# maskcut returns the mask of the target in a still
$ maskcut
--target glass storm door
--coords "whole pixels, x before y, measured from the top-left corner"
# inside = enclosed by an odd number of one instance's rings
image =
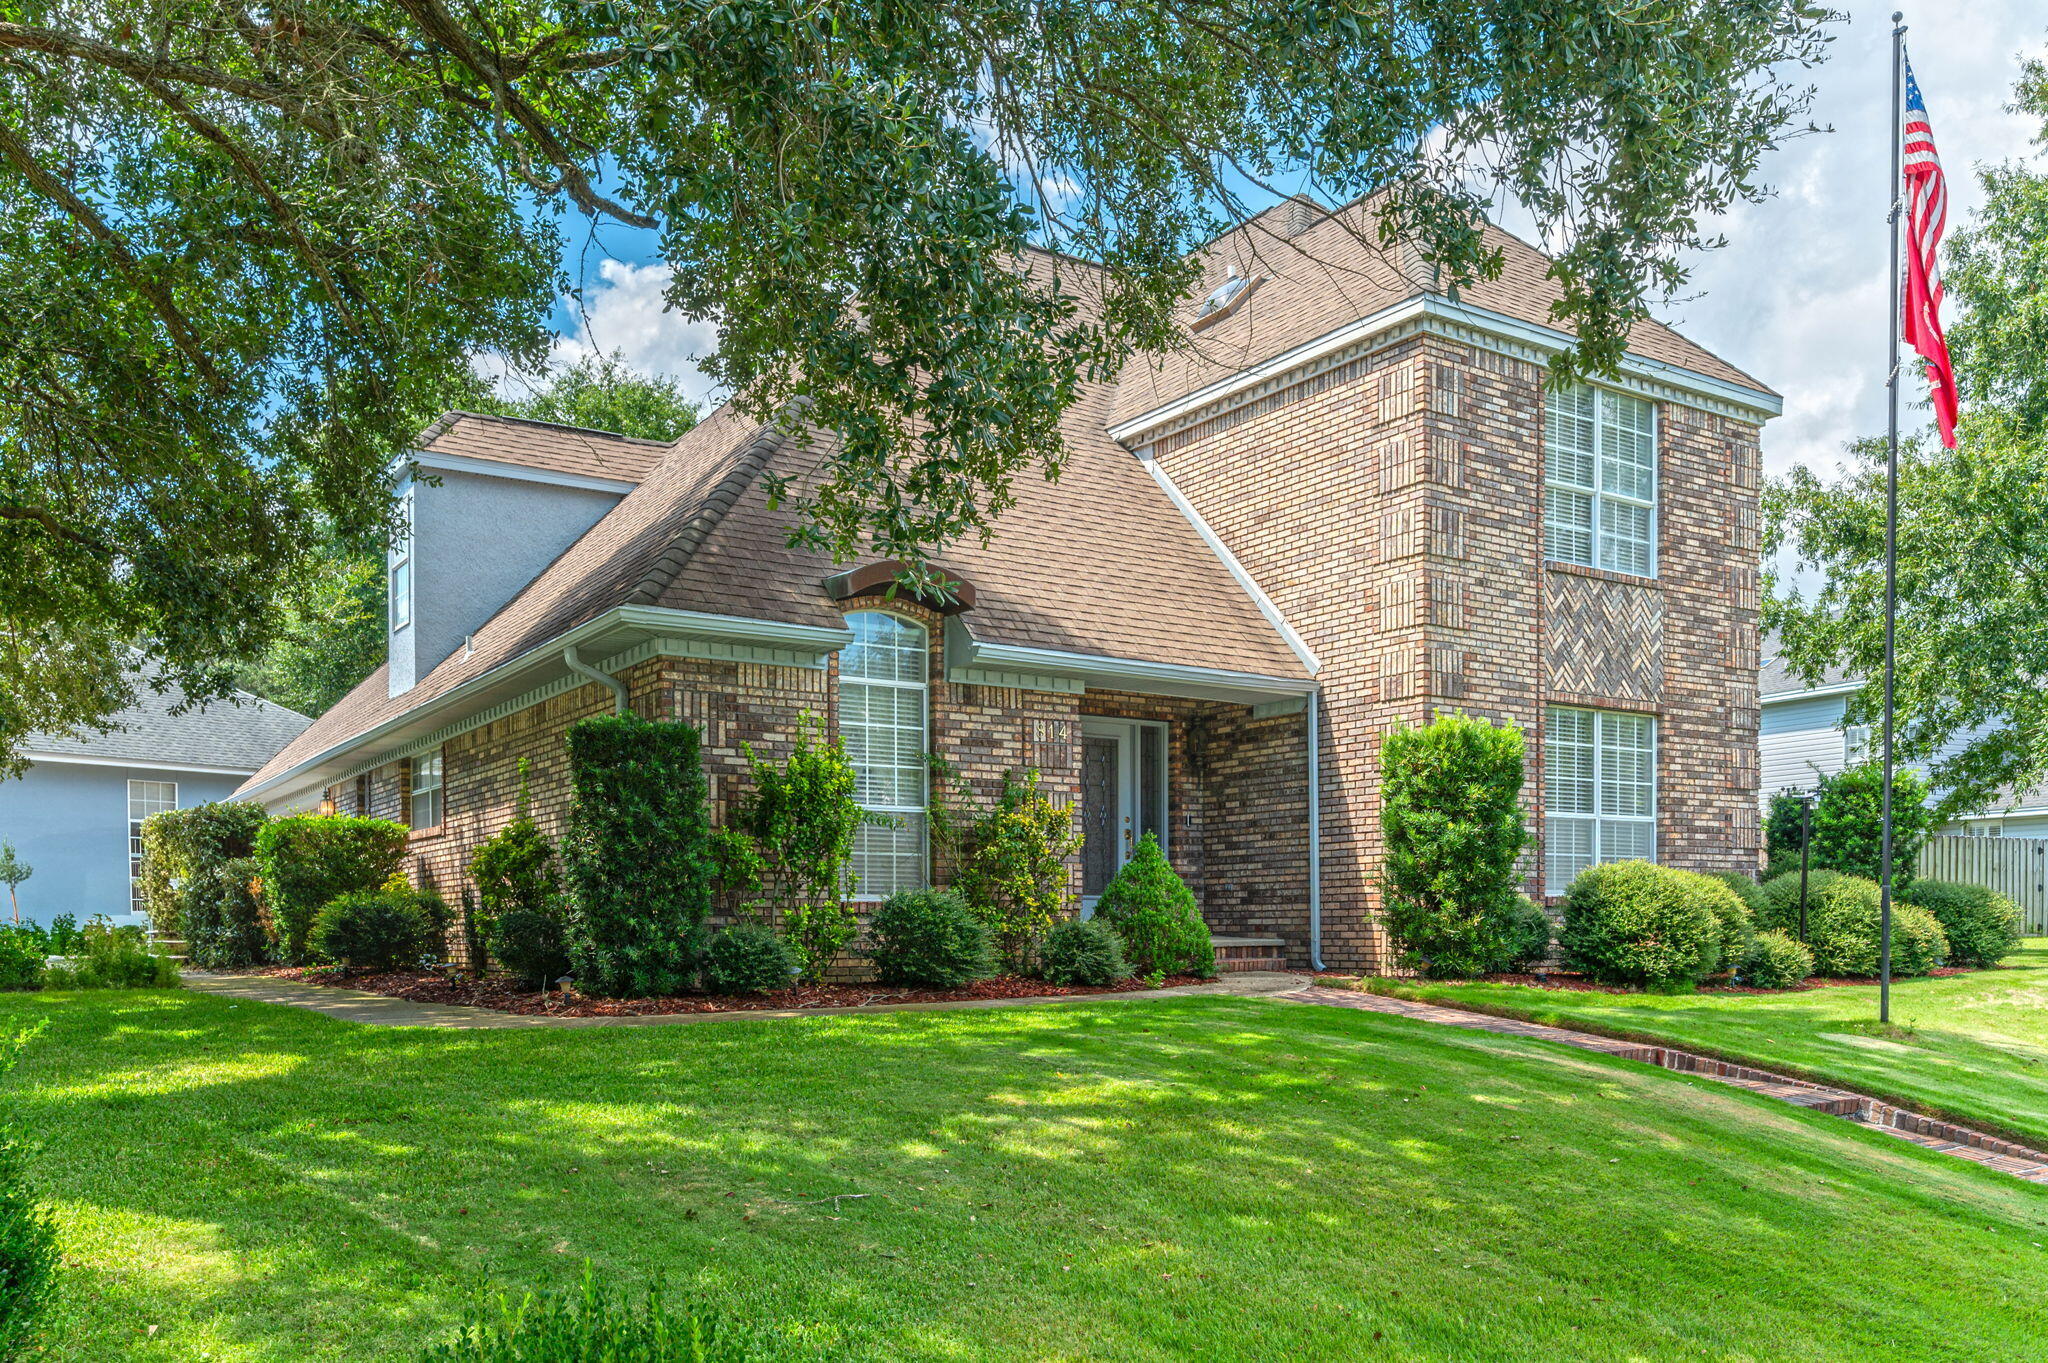
[[[1163,724],[1141,721],[1089,719],[1083,721],[1081,790],[1083,917],[1091,916],[1095,902],[1121,867],[1128,861],[1145,833],[1154,832],[1165,850],[1167,795],[1166,731]]]

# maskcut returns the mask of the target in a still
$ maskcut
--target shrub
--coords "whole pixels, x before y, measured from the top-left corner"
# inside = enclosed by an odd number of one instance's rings
[[[0,884],[5,884],[9,893],[12,919],[18,924],[20,919],[18,896],[18,887],[33,876],[33,867],[20,857],[11,843],[0,840]]]
[[[1822,779],[1813,816],[1810,866],[1875,880],[1880,878],[1882,839],[1881,807],[1883,787],[1880,765],[1874,762],[1852,767]],[[1924,778],[1909,769],[1897,769],[1893,781],[1893,887],[1896,891],[1911,882],[1921,847],[1932,826],[1934,815],[1927,802],[1929,789]],[[1796,869],[1796,845],[1788,868]]]
[[[39,1320],[53,1303],[58,1287],[57,1272],[60,1260],[54,1226],[47,1211],[37,1204],[27,1178],[27,1160],[32,1148],[12,1112],[0,1121],[0,1360],[24,1357]],[[15,1034],[0,1046],[0,1075],[10,1073],[43,1024],[35,1027]]]
[[[1664,989],[1687,989],[1714,972],[1721,964],[1722,917],[1730,902],[1741,908],[1732,890],[1708,876],[1638,861],[1594,865],[1578,875],[1567,890],[1560,941],[1568,963],[1595,979]]]
[[[1164,857],[1155,835],[1148,832],[1097,901],[1094,917],[1114,928],[1122,939],[1125,953],[1135,973],[1193,974],[1204,977],[1215,975],[1215,957],[1209,929],[1199,913],[1192,893]]]
[[[149,952],[138,929],[114,927],[101,917],[83,927],[68,966],[45,968],[44,987],[88,989],[175,988],[181,984],[177,966],[168,956]]]
[[[1054,926],[1040,943],[1038,950],[1038,972],[1045,981],[1061,985],[1106,986],[1128,977],[1132,972],[1124,954],[1122,940],[1116,930],[1098,918],[1084,921],[1072,920]]]
[[[1381,746],[1383,805],[1381,815],[1386,851],[1381,883],[1387,927],[1407,964],[1435,977],[1470,976],[1506,968],[1516,945],[1511,942],[1518,896],[1515,862],[1529,842],[1519,802],[1524,773],[1523,741],[1519,729],[1453,713],[1419,729],[1395,729]]]
[[[1761,899],[1761,890],[1754,881],[1738,872],[1722,871],[1701,873],[1731,890],[1732,897],[1715,896],[1712,903],[1719,927],[1719,948],[1720,968],[1732,970],[1748,956],[1756,934],[1755,906]]]
[[[499,917],[494,926],[491,950],[502,964],[524,983],[536,989],[544,989],[553,981],[568,973],[571,967],[565,939],[563,922],[559,914],[548,910],[515,908]]]
[[[1803,825],[1803,799],[1797,791],[1785,790],[1772,796],[1768,806],[1765,823],[1766,859],[1766,878],[1772,878],[1787,869],[1798,869]]]
[[[304,964],[309,958],[310,935],[321,909],[340,896],[375,891],[397,870],[411,830],[397,822],[359,817],[300,815],[278,818],[264,825],[256,836],[255,855],[261,869],[262,893],[277,935],[279,954],[287,964]]]
[[[66,912],[53,917],[48,927],[46,945],[50,955],[69,955],[79,944],[81,934],[74,914]]]
[[[262,964],[270,958],[272,936],[270,923],[257,891],[262,868],[252,856],[221,861],[207,873],[208,886],[186,896],[186,932],[189,958],[195,966],[207,969],[238,968]]]
[[[1994,965],[2018,948],[2024,934],[2022,910],[2012,900],[1985,887],[1945,881],[1917,880],[1899,894],[1900,899],[1928,910],[1940,924],[1948,941],[1947,961],[1952,965],[1979,967]]]
[[[143,858],[141,872],[144,906],[154,930],[161,935],[187,938],[219,923],[224,910],[215,897],[223,888],[218,872],[223,864],[252,857],[256,838],[269,817],[260,805],[245,801],[221,801],[158,813],[145,820],[142,829]]]
[[[975,917],[964,899],[952,890],[935,889],[898,892],[873,913],[870,923],[872,962],[883,984],[956,988],[994,973],[994,953],[986,927]]]
[[[526,759],[518,763],[519,785],[513,820],[477,848],[470,858],[469,870],[475,889],[475,908],[466,916],[465,929],[471,955],[470,967],[479,973],[486,970],[495,923],[503,915],[515,912],[555,914],[560,912],[561,874],[554,845],[530,816]]]
[[[32,990],[41,987],[47,946],[41,934],[12,928],[0,928],[0,990]]]
[[[1067,859],[1081,850],[1081,830],[1075,826],[1072,811],[1051,802],[1038,787],[1038,772],[1026,771],[1022,779],[1005,775],[1002,793],[986,813],[959,829],[960,869],[952,884],[994,936],[997,950],[1009,968],[1020,971],[1030,962],[1031,946],[1049,927],[1069,917]]]
[[[699,1314],[669,1310],[659,1283],[650,1286],[643,1304],[633,1307],[616,1291],[598,1282],[587,1262],[579,1291],[531,1293],[517,1300],[482,1297],[453,1339],[426,1348],[421,1363],[744,1363],[761,1355],[747,1333]]]
[[[311,947],[318,956],[341,963],[353,970],[383,971],[418,965],[422,959],[438,954],[448,925],[448,914],[440,897],[400,883],[369,892],[341,895],[322,909],[312,934]]]
[[[1881,954],[1880,888],[1874,881],[1834,872],[1810,877],[1807,940],[1815,959],[1815,972],[1820,976],[1865,977],[1879,974]],[[1939,923],[1929,911],[1895,897],[1892,907],[1892,970],[1897,976],[1924,975],[1945,960],[1949,946]],[[1773,878],[1764,888],[1770,908],[1769,926],[1790,932],[1797,928],[1798,872]]]
[[[710,910],[712,867],[699,732],[689,725],[618,715],[587,718],[572,725],[568,733],[572,802],[563,858],[570,898],[565,937],[578,987],[597,995],[656,996],[681,992],[694,974],[701,927]]]
[[[1526,895],[1518,894],[1503,935],[1503,952],[1499,970],[1518,971],[1543,963],[1548,957],[1555,927],[1548,913]]]
[[[787,988],[798,973],[798,958],[785,939],[764,925],[742,921],[715,932],[704,955],[703,981],[706,991],[716,994],[752,994]]]
[[[723,838],[715,851],[721,883],[755,874],[768,907],[795,954],[804,980],[817,983],[859,931],[859,919],[845,898],[854,888],[847,873],[859,827],[871,817],[855,802],[856,775],[839,739],[823,740],[815,717],[802,716],[786,759],[779,764],[764,758],[750,745],[746,748],[753,784],[734,812],[735,827],[754,845],[751,852]]]
[[[1814,954],[1804,945],[1782,930],[1769,929],[1755,934],[1746,953],[1737,963],[1736,976],[1739,982],[1750,987],[1766,989],[1787,989],[1795,987],[1813,974]]]

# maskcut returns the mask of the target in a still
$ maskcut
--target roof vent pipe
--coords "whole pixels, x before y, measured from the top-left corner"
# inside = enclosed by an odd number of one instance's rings
[[[585,663],[580,659],[576,645],[572,644],[564,647],[563,658],[564,662],[571,672],[608,687],[613,693],[616,714],[626,715],[629,711],[627,686],[616,677],[601,671]]]

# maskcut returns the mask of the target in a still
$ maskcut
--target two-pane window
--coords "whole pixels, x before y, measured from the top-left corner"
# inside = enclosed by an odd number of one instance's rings
[[[856,800],[866,811],[890,816],[891,825],[863,825],[857,832],[851,869],[855,893],[861,898],[880,897],[926,885],[927,737],[927,682],[929,663],[926,631],[914,623],[880,612],[856,612],[845,618],[855,637],[839,656],[839,732],[856,777]]]
[[[1655,575],[1656,437],[1654,405],[1634,397],[1581,384],[1547,392],[1545,430],[1545,556],[1551,560],[1643,576]]]
[[[441,751],[411,759],[409,795],[409,825],[416,829],[434,828],[441,824],[443,811],[443,763]]]
[[[131,913],[142,914],[145,910],[141,873],[143,851],[142,824],[151,815],[177,809],[177,783],[168,781],[130,780],[127,784],[129,839],[129,858],[131,885]]]
[[[1622,860],[1655,860],[1656,763],[1654,719],[1646,715],[1552,707],[1545,712],[1545,891],[1550,896],[1562,895],[1579,872],[1593,865]]]
[[[400,500],[398,537],[388,552],[388,580],[387,584],[390,626],[394,632],[410,623],[412,602],[412,530],[414,511],[414,490],[410,486]]]

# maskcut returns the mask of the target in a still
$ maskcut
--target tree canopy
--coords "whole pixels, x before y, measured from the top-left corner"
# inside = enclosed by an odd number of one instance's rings
[[[1960,306],[1950,335],[1963,412],[1957,449],[1923,439],[1901,445],[1897,563],[1895,744],[1902,758],[1926,764],[1944,815],[1986,807],[2005,791],[2023,792],[2048,779],[2048,172],[2023,162],[1982,169],[1985,205],[1949,250],[1947,293]],[[1845,723],[1878,723],[1882,705],[1885,445],[1881,438],[1854,443],[1847,475],[1832,480],[1801,466],[1767,490],[1768,555],[1785,551],[1814,584],[1802,589],[1796,575],[1771,574],[1765,614],[1792,669],[1815,680],[1830,666],[1843,666],[1867,683],[1849,702]],[[2048,147],[2048,70],[2038,60],[2025,66],[2014,108],[2044,121],[2039,141]]]
[[[793,535],[833,552],[923,563],[946,542],[987,531],[1020,471],[1059,472],[1058,417],[1084,384],[1143,349],[1173,346],[1198,267],[1187,254],[1283,176],[1331,203],[1378,191],[1383,234],[1409,240],[1456,285],[1500,267],[1478,230],[1489,203],[1517,199],[1561,242],[1559,323],[1581,337],[1562,370],[1612,365],[1646,299],[1682,280],[1677,252],[1703,243],[1702,215],[1761,192],[1756,166],[1807,105],[1796,71],[1822,56],[1831,13],[1804,0],[1505,0],[1401,5],[1214,0],[862,3],[839,0],[288,0],[254,9],[163,0],[27,0],[0,19],[0,274],[11,308],[0,346],[1,755],[28,729],[88,722],[114,705],[121,648],[142,647],[196,700],[220,694],[283,627],[269,597],[328,528],[348,540],[389,517],[383,470],[427,392],[480,351],[538,365],[573,223],[601,219],[652,232],[673,272],[667,303],[719,332],[706,370],[758,418],[805,421],[838,435],[820,481],[789,500]],[[1030,243],[1063,251],[1042,270],[1017,268]]]

